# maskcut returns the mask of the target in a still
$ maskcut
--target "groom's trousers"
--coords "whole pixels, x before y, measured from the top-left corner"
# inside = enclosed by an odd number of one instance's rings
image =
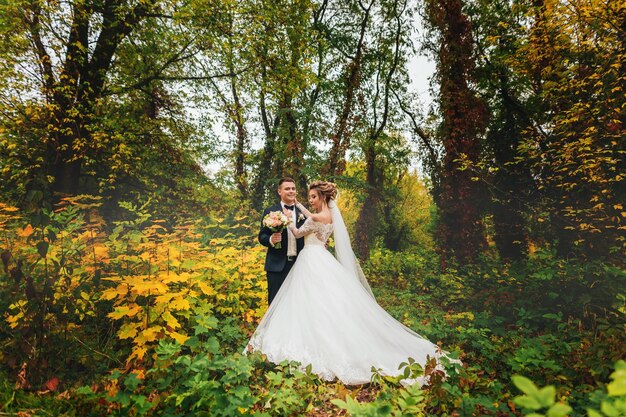
[[[285,279],[292,267],[295,262],[295,256],[292,260],[287,261],[283,270],[278,272],[267,271],[268,295],[268,305],[272,303],[273,300],[277,294]]]

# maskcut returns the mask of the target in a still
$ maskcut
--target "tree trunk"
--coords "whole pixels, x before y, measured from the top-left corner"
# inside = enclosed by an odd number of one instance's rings
[[[383,193],[383,186],[385,178],[385,173],[378,156],[380,145],[387,137],[386,130],[390,116],[390,98],[394,93],[392,83],[402,59],[401,53],[402,37],[404,26],[401,16],[406,7],[406,2],[395,1],[391,4],[389,17],[395,24],[393,35],[391,40],[393,47],[389,66],[383,65],[378,66],[376,77],[377,82],[376,91],[371,106],[375,109],[382,103],[380,118],[375,110],[373,118],[363,150],[365,156],[367,189],[365,200],[358,217],[356,224],[356,247],[358,256],[363,260],[368,259],[371,246],[374,238],[377,234],[378,226],[381,220],[378,216]]]
[[[437,74],[440,84],[440,93],[439,100],[443,117],[441,135],[445,151],[440,180],[435,199],[441,215],[438,232],[443,258],[453,257],[462,262],[473,261],[486,244],[480,210],[478,183],[472,180],[473,174],[463,166],[459,159],[464,158],[471,164],[478,161],[480,152],[480,138],[485,129],[487,118],[486,104],[473,92],[469,85],[474,67],[472,52],[474,47],[470,23],[462,11],[463,6],[460,0],[448,0],[438,1],[430,0],[427,7],[431,24],[441,33],[441,42],[437,59]]]
[[[276,133],[281,120],[281,116],[280,112],[274,117],[273,124],[270,126],[269,116],[267,111],[264,92],[261,92],[260,99],[260,110],[262,122],[265,134],[265,144],[260,156],[260,160],[254,185],[252,204],[256,211],[262,211],[269,198],[274,188],[268,183],[272,178],[276,178],[278,174],[274,170],[276,166],[274,162],[276,155]]]
[[[246,149],[248,140],[244,122],[243,111],[243,107],[240,102],[235,80],[234,75],[231,79],[231,90],[233,98],[233,105],[231,111],[233,120],[236,127],[236,144],[234,153],[235,171],[235,181],[238,188],[243,199],[246,200],[249,198],[248,184],[245,166],[245,161]],[[232,74],[234,70],[231,66],[230,70]]]
[[[332,144],[328,161],[323,171],[331,177],[342,175],[345,170],[345,154],[350,145],[349,123],[353,109],[355,96],[361,84],[361,67],[365,45],[364,41],[370,17],[370,12],[374,2],[372,1],[366,8],[360,3],[361,8],[364,13],[360,28],[359,38],[354,56],[351,62],[347,65],[346,70],[344,96],[343,105],[336,123],[336,130],[331,138]]]
[[[369,258],[370,249],[378,229],[377,225],[378,213],[381,200],[381,189],[383,181],[383,174],[377,165],[375,148],[373,144],[366,149],[366,178],[367,184],[366,195],[360,212],[355,225],[355,243],[356,254],[361,260],[365,260]]]
[[[54,111],[51,120],[52,129],[48,142],[46,168],[48,174],[54,178],[51,189],[56,198],[79,193],[79,182],[85,151],[90,145],[88,124],[92,121],[92,115],[96,100],[102,96],[103,86],[111,66],[114,54],[122,40],[132,31],[154,5],[156,0],[149,0],[138,4],[124,14],[117,0],[105,0],[101,8],[101,29],[89,58],[89,23],[95,13],[93,6],[76,1],[72,6],[72,20],[66,44],[65,60],[57,80],[50,61],[50,57],[42,40],[40,20],[41,9],[35,2],[28,8],[24,17],[29,27],[32,41],[41,64],[44,94]]]
[[[295,180],[298,191],[299,199],[305,201],[307,192],[307,179],[304,174],[304,167],[305,165],[304,156],[306,149],[306,145],[303,141],[298,128],[298,124],[293,107],[292,98],[290,94],[284,94],[280,105],[282,116],[277,138],[280,142],[282,151],[282,158],[274,160],[275,169],[279,174],[279,176],[287,176],[291,177]]]

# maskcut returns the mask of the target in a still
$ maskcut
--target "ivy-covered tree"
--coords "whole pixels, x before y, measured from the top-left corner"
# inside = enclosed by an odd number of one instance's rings
[[[459,0],[429,1],[426,5],[427,17],[437,40],[435,41],[437,69],[436,76],[439,86],[438,104],[442,119],[438,134],[445,152],[434,190],[435,201],[440,211],[439,238],[444,258],[453,257],[463,262],[475,259],[485,245],[484,230],[481,214],[480,191],[478,183],[471,178],[475,175],[465,167],[467,163],[475,163],[479,161],[481,149],[481,142],[488,118],[488,110],[485,102],[477,93],[474,85],[475,79],[474,43],[471,24],[463,9],[463,2]]]
[[[493,239],[502,260],[521,260],[528,254],[529,238],[527,219],[533,215],[530,209],[533,199],[537,198],[537,188],[525,160],[520,158],[519,146],[526,130],[533,128],[532,119],[533,114],[529,107],[531,100],[525,101],[527,86],[526,77],[511,67],[510,60],[517,55],[524,35],[523,16],[527,9],[505,1],[490,2],[483,1],[474,3],[467,8],[469,16],[474,23],[473,29],[477,50],[477,65],[476,74],[477,86],[487,101],[491,117],[487,128],[480,165],[483,171],[474,169],[475,175],[483,180],[491,198],[486,207],[493,220]]]

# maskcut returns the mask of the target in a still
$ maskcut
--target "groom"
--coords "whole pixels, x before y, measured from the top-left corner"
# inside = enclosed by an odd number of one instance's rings
[[[268,305],[272,302],[289,272],[295,262],[298,252],[304,247],[304,242],[303,238],[296,239],[294,235],[288,229],[284,229],[282,232],[274,233],[261,222],[261,229],[258,236],[259,242],[268,248],[265,263],[265,270],[267,275],[268,289]],[[283,211],[284,208],[291,210],[292,220],[298,228],[304,223],[304,218],[300,215],[300,211],[295,207],[296,193],[296,187],[295,182],[292,178],[284,177],[279,180],[278,191],[281,201],[278,203],[265,209],[263,213],[262,220],[269,212],[278,211]],[[278,242],[282,242],[279,249],[274,247]]]

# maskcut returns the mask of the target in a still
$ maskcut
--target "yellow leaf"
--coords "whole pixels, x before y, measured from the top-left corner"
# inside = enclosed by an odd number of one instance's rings
[[[204,282],[200,281],[199,280],[196,284],[202,292],[203,293],[208,296],[210,296],[216,294],[216,291],[210,286]]]
[[[175,332],[171,331],[173,332],[169,332],[169,335],[182,345],[183,344],[189,339],[189,336],[188,336]]]
[[[195,264],[193,267],[196,270],[201,270],[207,268],[213,268],[215,265],[215,261],[211,259],[207,259],[207,260],[202,261]]]
[[[171,273],[168,277],[168,275],[163,274],[162,282],[166,284],[168,284],[174,282],[187,282],[194,276],[187,272],[184,272],[180,274]]]
[[[191,308],[189,301],[186,299],[181,297],[171,301],[169,307],[173,310],[187,310]]]
[[[141,311],[142,307],[138,305],[134,305],[130,306],[120,306],[116,307],[114,311],[109,313],[107,316],[116,320],[120,319],[126,316],[131,317],[135,315]]]
[[[102,292],[101,299],[106,300],[111,300],[117,298],[115,297],[126,295],[128,291],[128,287],[126,283],[122,283],[116,287],[107,289]]]
[[[133,348],[132,352],[128,359],[127,358],[127,363],[131,363],[133,358],[142,359],[147,351],[148,350],[144,347],[143,346],[139,347]]]
[[[147,342],[151,342],[156,340],[158,338],[159,334],[162,330],[162,326],[153,326],[143,331],[136,337],[135,342],[139,344],[143,344]]]
[[[170,247],[169,250],[169,259],[178,259],[181,254],[181,253],[178,249],[174,247]]]
[[[168,326],[169,326],[173,329],[178,329],[176,328],[180,327],[180,323],[178,321],[169,311],[166,311],[161,315],[163,319],[164,319]]]
[[[118,338],[121,339],[134,338],[137,334],[137,328],[139,325],[139,323],[124,323],[120,328],[118,332]]]
[[[103,258],[108,257],[108,248],[104,245],[99,244],[95,245],[93,250],[97,258]]]
[[[127,281],[133,293],[140,295],[153,294],[161,294],[167,292],[168,288],[167,286],[161,282],[152,280],[149,277],[142,275],[129,278]],[[148,278],[146,281],[144,278]]]
[[[176,296],[176,294],[172,293],[166,293],[161,295],[160,295],[155,298],[155,303],[158,304],[165,304],[169,303],[170,300]]]
[[[12,206],[10,206],[0,203],[0,209],[7,212],[14,212],[19,210],[19,208]]]
[[[22,312],[18,312],[16,315],[12,316],[8,316],[7,319],[6,319],[9,324],[11,328],[15,328],[18,326],[19,322],[20,319],[24,316]]]
[[[156,304],[166,304],[170,302],[174,298],[190,296],[191,294],[189,291],[185,290],[186,291],[171,292],[167,292],[163,294],[156,297],[155,300]],[[165,306],[168,307],[169,309],[169,306]]]

